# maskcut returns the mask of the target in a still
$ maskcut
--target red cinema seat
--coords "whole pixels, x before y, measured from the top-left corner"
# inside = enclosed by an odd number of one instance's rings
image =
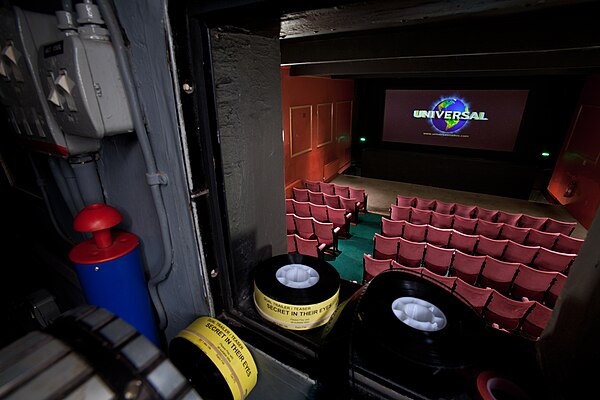
[[[527,314],[536,303],[533,301],[518,301],[510,298],[497,291],[493,291],[491,297],[483,311],[483,315],[487,322],[499,328],[510,332],[514,332],[518,330]]]
[[[455,203],[444,202],[442,201],[437,200],[435,205],[435,209],[433,211],[443,214],[449,215],[454,213]]]
[[[293,202],[294,200],[290,198],[286,198],[285,200],[286,208],[286,213],[288,213],[292,214],[295,212],[294,209]]]
[[[320,222],[313,218],[313,227],[316,238],[320,244],[326,244],[325,250],[331,250],[334,254],[334,255],[339,253],[338,244],[338,239],[340,228],[334,227],[333,223],[327,222]]]
[[[368,282],[380,273],[391,268],[391,260],[387,259],[383,260],[374,258],[369,254],[364,253],[363,258],[363,284]]]
[[[576,254],[562,253],[544,248],[540,248],[539,252],[533,261],[532,266],[539,269],[547,271],[554,271],[562,273],[566,275],[569,268],[577,256]]]
[[[562,233],[567,236],[570,236],[577,225],[577,222],[572,222],[562,221],[556,220],[552,218],[548,218],[544,226],[543,230],[547,232],[551,232]]]
[[[537,217],[525,214],[523,214],[520,221],[519,226],[523,227],[530,228],[542,231],[544,226],[547,221],[547,217]]]
[[[334,188],[334,184],[325,182],[320,182],[320,191],[325,194],[334,195],[335,193]]]
[[[451,266],[450,273],[458,277],[470,285],[476,285],[478,281],[486,259],[486,256],[479,256],[467,254],[456,249]]]
[[[383,217],[382,216],[381,233],[383,236],[392,237],[402,237],[405,221],[396,221]]]
[[[434,210],[436,207],[436,200],[426,199],[420,197],[416,197],[415,200],[415,208],[421,210]]]
[[[410,241],[417,242],[425,242],[427,231],[428,225],[422,224],[420,225],[407,222],[405,220],[403,233],[402,237]]]
[[[396,198],[396,205],[399,206],[410,207],[414,207],[416,201],[416,197],[412,196],[407,196],[397,195]]]
[[[458,215],[462,217],[469,218],[474,218],[476,211],[477,206],[469,206],[457,203],[455,205],[454,211],[454,215]]]
[[[487,221],[490,222],[496,222],[496,220],[498,216],[499,210],[494,210],[488,209],[481,207],[477,207],[476,210],[475,217],[481,220]]]
[[[410,267],[418,267],[422,266],[423,259],[425,251],[426,243],[424,242],[415,242],[402,238],[398,238],[399,243],[398,247],[398,251],[397,262],[403,265]]]
[[[456,279],[453,293],[460,299],[469,305],[480,315],[484,312],[482,311],[489,301],[494,290],[490,288],[485,288],[477,287],[465,282],[460,278]]]
[[[531,229],[524,243],[525,245],[534,246],[538,246],[543,247],[552,250],[560,234],[558,233],[544,232],[536,229],[530,228]]]
[[[562,233],[559,233],[557,240],[552,250],[560,252],[567,253],[578,254],[581,247],[585,239],[580,239],[569,236]]]
[[[340,197],[336,195],[332,195],[324,193],[323,194],[324,204],[330,207],[335,208],[342,209],[345,207],[342,207],[340,201]]]
[[[558,298],[567,279],[567,276],[561,273],[557,273],[555,281],[552,284],[550,288],[546,294],[546,296],[544,300],[544,304],[553,309],[555,305]]]
[[[358,200],[358,207],[359,211],[366,213],[367,212],[367,208],[368,194],[367,194],[365,189],[363,188],[359,188],[349,187],[349,198],[354,198]]]
[[[430,223],[432,211],[430,210],[421,210],[416,208],[412,208],[410,218],[410,222],[414,224],[425,225],[423,224],[427,225]]]
[[[507,239],[491,239],[485,236],[480,235],[478,243],[475,249],[475,254],[480,255],[488,255],[495,258],[500,259],[502,256],[508,244],[509,240]]]
[[[475,248],[479,237],[478,235],[469,235],[453,229],[450,239],[449,247],[456,249],[469,254],[473,254]]]
[[[499,238],[502,239],[508,239],[520,244],[524,244],[529,233],[532,228],[521,228],[505,223],[500,233]]]
[[[427,243],[435,245],[440,247],[447,248],[449,247],[450,237],[451,237],[452,229],[446,229],[438,228],[432,225],[428,225],[427,228],[426,239]]]
[[[296,228],[295,233],[303,238],[308,239],[314,239],[315,235],[313,225],[313,221],[316,221],[311,217],[301,217],[297,215],[294,215],[293,220]]]
[[[393,205],[392,203],[390,210],[390,219],[398,221],[398,220],[409,221],[410,221],[410,218],[412,207],[405,206],[401,206]]]
[[[315,192],[308,189],[307,188],[308,193],[309,201],[310,202],[314,204],[318,204],[325,205],[324,201],[323,194],[322,192]]]
[[[309,200],[308,193],[308,189],[293,187],[292,190],[294,200],[308,202]]]
[[[297,231],[296,230],[294,219],[294,215],[296,214],[290,213],[286,213],[286,229],[288,236],[289,234],[293,234]]]
[[[352,213],[353,222],[358,223],[358,216],[359,212],[358,207],[358,203],[357,199],[339,196],[340,205],[340,209],[341,208],[345,209],[348,212]]]
[[[450,292],[452,292],[454,288],[456,281],[459,278],[454,277],[439,275],[427,268],[423,268],[422,273],[422,277],[431,281]]]
[[[303,217],[309,217],[311,216],[310,207],[310,202],[306,201],[302,201],[292,200],[293,207],[294,211],[293,213],[296,215]]]
[[[454,215],[454,222],[452,228],[463,233],[471,235],[474,234],[475,228],[477,223],[477,219],[472,218],[468,218],[462,217],[458,215]]]
[[[398,248],[400,237],[390,238],[386,237],[379,234],[375,232],[373,240],[374,240],[373,258],[382,259],[397,260]]]
[[[453,249],[442,248],[428,243],[425,249],[425,253],[423,259],[423,266],[427,269],[438,275],[447,275],[450,268],[455,250]],[[402,253],[402,243],[400,246],[400,256]]]
[[[335,194],[342,197],[349,198],[350,196],[349,186],[334,184],[334,194]]]
[[[352,214],[341,208],[334,208],[329,206],[325,206],[327,209],[327,213],[329,222],[333,223],[335,227],[340,227],[340,236],[349,236],[350,232],[350,222],[352,218]]]
[[[432,210],[431,215],[430,225],[434,226],[438,228],[447,229],[451,229],[454,221],[454,215],[450,214],[444,214],[433,211]]]
[[[557,272],[543,271],[527,266],[523,264],[519,264],[516,277],[515,278],[510,292],[511,298],[520,299],[526,296],[529,300],[533,300],[541,302],[543,301],[547,292],[557,276]]]
[[[310,215],[318,221],[323,222],[331,222],[333,221],[329,221],[328,211],[328,207],[327,206],[323,204],[319,204],[309,203]]]
[[[324,243],[320,243],[315,239],[306,239],[298,235],[295,235],[295,240],[298,254],[308,255],[322,259],[326,246]]]
[[[297,249],[295,239],[296,235],[294,234],[287,234],[287,252],[290,253],[297,253]]]
[[[535,304],[531,310],[527,314],[524,319],[522,323],[521,330],[525,336],[531,339],[536,340],[540,337],[548,322],[552,314],[553,310],[538,302],[535,302]]]
[[[486,256],[486,260],[479,279],[478,285],[482,287],[490,287],[507,296],[520,264],[502,261],[496,259],[488,256]]]
[[[475,230],[475,234],[487,237],[491,239],[498,239],[501,231],[504,225],[503,223],[497,223],[484,220],[478,218],[477,223]]]
[[[503,261],[522,263],[527,265],[531,264],[533,260],[537,255],[540,249],[540,246],[526,246],[512,241],[510,239],[508,243],[502,258]]]
[[[306,180],[304,180],[304,184],[305,188],[311,191],[315,192],[319,192],[321,191],[320,186],[320,181]]]
[[[519,213],[511,213],[503,211],[499,211],[495,222],[506,223],[504,224],[515,226],[519,226],[519,222],[523,214]]]

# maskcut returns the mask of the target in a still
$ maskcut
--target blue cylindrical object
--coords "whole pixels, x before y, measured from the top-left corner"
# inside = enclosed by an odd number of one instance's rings
[[[159,345],[158,336],[156,330],[152,307],[150,302],[139,252],[136,246],[132,251],[111,261],[91,264],[74,264],[88,303],[94,305],[105,308],[128,322],[155,344]]]

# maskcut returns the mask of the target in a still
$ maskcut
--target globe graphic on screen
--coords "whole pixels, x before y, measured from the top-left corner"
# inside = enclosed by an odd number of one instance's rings
[[[468,120],[435,118],[431,118],[431,122],[434,128],[443,133],[454,133],[460,130],[467,124]],[[434,106],[433,111],[454,112],[469,112],[468,106],[461,100],[456,98],[445,98],[440,101]]]

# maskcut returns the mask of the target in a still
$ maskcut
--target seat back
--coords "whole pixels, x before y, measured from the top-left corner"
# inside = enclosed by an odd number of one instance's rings
[[[290,253],[297,253],[296,241],[295,240],[296,235],[294,234],[287,234],[287,252]]]
[[[517,226],[519,225],[519,222],[523,214],[519,213],[512,213],[506,212],[502,210],[498,212],[497,217],[495,222],[499,222],[504,223],[508,225]]]
[[[540,246],[528,246],[517,243],[511,240],[510,239],[501,260],[512,262],[522,263],[527,265],[531,264],[533,260],[537,255],[540,249]]]
[[[585,239],[580,239],[569,236],[562,233],[559,233],[558,237],[556,241],[552,250],[565,253],[578,254],[581,247]]]
[[[340,204],[340,208],[344,208],[347,211],[352,213],[354,217],[355,220],[358,214],[358,204],[357,199],[339,196]]]
[[[373,240],[374,240],[373,258],[380,259],[384,259],[397,260],[398,248],[400,238],[397,237],[391,238],[386,237],[375,232]]]
[[[341,208],[334,208],[329,206],[325,206],[327,209],[328,220],[333,223],[335,227],[340,227],[340,235],[349,234],[351,214],[345,210]]]
[[[401,264],[396,261],[392,260],[391,265],[392,265],[392,269],[397,270],[401,270],[401,271],[409,273],[415,276],[421,277],[422,273],[425,268],[421,267],[411,267],[404,265]]]
[[[308,193],[308,189],[302,188],[293,187],[292,190],[294,200],[308,202],[309,200]]]
[[[534,306],[527,314],[524,319],[522,323],[521,329],[524,335],[528,336],[532,339],[536,340],[540,337],[548,322],[552,314],[553,310],[546,306],[538,302],[535,302]]]
[[[286,209],[286,213],[290,213],[292,214],[295,212],[293,202],[295,201],[291,198],[286,198],[285,201]]]
[[[302,237],[298,235],[295,235],[295,239],[298,253],[319,258],[320,256],[319,243],[317,239],[307,239]]]
[[[442,248],[429,243],[425,248],[425,253],[423,259],[423,266],[427,269],[438,275],[447,275],[450,268],[455,250],[453,249]],[[402,253],[402,244],[400,247],[400,256]]]
[[[450,239],[449,247],[456,249],[469,254],[473,254],[476,245],[479,238],[479,235],[469,235],[453,229]]]
[[[475,254],[480,255],[488,255],[497,259],[501,259],[504,252],[508,244],[509,240],[507,239],[491,239],[485,236],[479,235],[479,239],[477,245],[475,249]]]
[[[510,293],[511,297],[518,299],[525,297],[532,300],[543,302],[546,293],[556,278],[557,272],[544,271],[529,267],[523,264],[519,264],[516,277],[515,278]]]
[[[294,234],[296,231],[294,216],[296,214],[290,213],[286,213],[286,226],[287,234]]]
[[[422,276],[423,278],[431,281],[449,292],[453,291],[457,278],[458,277],[452,277],[448,276],[440,275],[434,272],[427,268],[422,268]]]
[[[431,217],[430,224],[438,228],[447,229],[451,229],[454,221],[454,215],[450,214],[445,214],[434,211],[431,211]]]
[[[436,227],[432,225],[428,225],[427,228],[426,239],[427,243],[435,245],[441,247],[446,248],[449,246],[450,238],[453,229],[445,229]]]
[[[308,189],[307,188],[308,192],[309,201],[314,204],[318,204],[323,205],[324,203],[323,193],[322,192],[318,192],[312,191]]]
[[[502,228],[505,224],[501,223],[492,222],[480,219],[478,219],[477,224],[475,230],[475,234],[482,235],[480,236],[485,236],[491,239],[498,239]]]
[[[410,221],[410,218],[412,207],[406,206],[401,206],[393,205],[392,203],[390,210],[390,219],[395,220],[399,220]]]
[[[320,182],[320,191],[325,194],[334,195],[335,193],[334,188],[334,184],[325,182]]]
[[[526,214],[523,214],[519,222],[519,226],[521,227],[525,227],[534,229],[539,230],[541,231],[547,221],[547,217],[537,217]]]
[[[334,184],[334,194],[338,195],[342,197],[348,198],[350,197],[349,186]]]
[[[412,196],[407,196],[397,195],[396,198],[396,205],[400,206],[409,207],[414,207],[414,206],[416,202],[416,197]]]
[[[312,220],[313,224],[314,233],[319,243],[323,243],[329,246],[334,246],[336,237],[334,229],[333,223],[327,222],[321,222],[316,220]]]
[[[389,237],[400,237],[403,235],[403,231],[405,223],[405,221],[396,221],[383,217],[382,216],[381,231],[381,235]]]
[[[539,252],[531,264],[536,268],[547,271],[553,271],[560,272],[564,274],[568,274],[568,269],[574,261],[577,256],[576,254],[562,253],[544,248],[540,248]]]
[[[483,311],[483,315],[487,322],[493,324],[497,324],[499,328],[512,332],[517,331],[520,327],[525,317],[531,308],[535,305],[535,301],[520,301],[514,300],[506,296],[499,292],[494,290],[489,301]]]
[[[442,201],[436,200],[435,208],[433,211],[437,212],[441,214],[452,214],[454,213],[455,203],[444,202]]]
[[[421,210],[434,210],[436,207],[436,200],[426,199],[420,197],[416,197],[415,200],[415,208]]]
[[[498,216],[499,210],[494,210],[488,209],[481,207],[476,207],[475,217],[481,220],[482,220],[490,222],[496,222],[496,220]]]
[[[458,277],[470,285],[476,285],[479,280],[479,277],[486,259],[486,256],[479,256],[467,254],[457,249],[454,253],[453,259],[450,270],[450,274]]]
[[[415,208],[412,208],[410,216],[410,222],[414,224],[428,224],[430,223],[432,211],[430,210],[423,210]]]
[[[392,260],[388,259],[383,260],[375,258],[369,254],[364,253],[363,258],[363,283],[366,283],[372,279],[380,273],[391,268],[391,264]]]
[[[560,234],[558,233],[544,232],[533,228],[529,228],[530,230],[528,236],[523,244],[531,246],[538,246],[543,247],[552,250]]]
[[[308,180],[304,180],[304,184],[305,188],[311,191],[315,192],[319,192],[321,191],[320,186],[320,182],[318,181]]]
[[[359,188],[349,187],[349,198],[354,198],[358,200],[359,206],[359,211],[366,212],[367,212],[367,202],[368,196],[365,189],[363,188]]]
[[[454,217],[453,229],[454,229],[463,233],[471,235],[474,234],[475,228],[477,223],[477,219],[473,218],[468,218],[462,217],[456,214]]]
[[[506,223],[505,222],[499,235],[499,239],[508,239],[520,244],[524,244],[531,229],[532,228],[522,228]]]
[[[556,278],[550,287],[548,291],[544,300],[544,304],[553,309],[567,279],[567,276],[561,273],[557,273]]]
[[[458,215],[467,218],[474,218],[474,216],[476,212],[476,206],[470,206],[457,203],[455,205],[454,211],[454,215]]]
[[[548,218],[543,228],[544,231],[549,232],[563,233],[565,235],[570,236],[573,231],[577,226],[577,222],[560,221],[552,218]]]
[[[306,201],[302,201],[292,200],[293,207],[294,211],[293,213],[299,216],[304,217],[310,217],[311,215],[310,206],[310,202]]]
[[[323,193],[324,204],[333,208],[343,209],[340,202],[340,197],[336,195],[329,194]]]
[[[399,245],[398,246],[398,255],[396,259],[400,264],[405,265],[411,267],[418,267],[422,266],[423,259],[425,251],[426,243],[424,242],[414,242],[406,239],[402,238],[398,238]]]
[[[427,225],[423,224],[415,224],[405,221],[404,226],[403,233],[402,237],[410,241],[417,242],[425,242],[427,231]]]
[[[323,204],[319,204],[309,203],[310,213],[312,217],[321,222],[330,222],[332,221],[329,221],[328,210],[328,206],[327,206]]]
[[[516,263],[501,261],[487,255],[480,277],[478,284],[479,286],[490,287],[495,289],[503,294],[508,295],[513,281],[515,277],[520,264]]]
[[[313,226],[314,218],[310,217],[302,217],[294,214],[294,222],[296,229],[295,233],[303,238],[308,239],[314,239],[314,230]]]
[[[470,306],[480,315],[482,314],[485,307],[490,299],[494,289],[477,287],[465,282],[459,277],[457,277],[453,292],[457,297]]]

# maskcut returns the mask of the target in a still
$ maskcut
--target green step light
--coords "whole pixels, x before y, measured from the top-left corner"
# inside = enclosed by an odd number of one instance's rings
[[[366,138],[364,137],[360,137],[359,141],[360,140],[362,142],[366,142]]]
[[[543,152],[540,154],[544,157],[549,157],[550,155],[550,153],[548,152]]]

